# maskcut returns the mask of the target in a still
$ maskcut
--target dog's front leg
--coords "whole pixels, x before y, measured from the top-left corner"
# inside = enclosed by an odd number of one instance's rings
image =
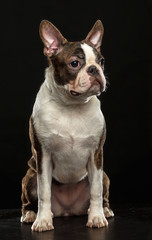
[[[95,163],[94,157],[94,153],[91,153],[91,156],[88,165],[88,175],[90,186],[90,206],[88,210],[88,219],[87,226],[93,228],[91,227],[96,227],[100,228],[101,227],[108,226],[108,223],[104,215],[103,206],[103,171],[102,167],[100,168],[99,169]]]
[[[50,155],[46,150],[42,149],[42,157],[41,162],[38,162],[38,172],[37,176],[38,194],[38,210],[37,217],[35,221],[32,226],[32,231],[36,231],[40,232],[50,230],[51,230],[55,227],[53,227],[52,218],[53,215],[51,211],[51,192],[52,172],[52,164]]]

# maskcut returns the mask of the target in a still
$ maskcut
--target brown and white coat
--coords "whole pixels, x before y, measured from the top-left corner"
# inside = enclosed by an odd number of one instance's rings
[[[22,222],[34,222],[31,229],[39,232],[53,229],[52,216],[80,215],[88,213],[88,219],[87,226],[92,227],[101,227],[109,225],[106,218],[113,216],[113,212],[109,207],[109,180],[107,176],[103,171],[103,146],[105,141],[106,131],[105,121],[102,113],[100,109],[100,103],[96,96],[105,91],[106,85],[106,80],[103,71],[103,57],[100,52],[100,48],[103,32],[103,27],[101,22],[98,20],[83,42],[68,42],[54,26],[47,21],[42,21],[40,28],[40,35],[44,44],[44,53],[47,57],[50,65],[46,70],[45,79],[37,95],[30,121],[30,136],[32,147],[32,158],[28,161],[29,169],[22,182]]]

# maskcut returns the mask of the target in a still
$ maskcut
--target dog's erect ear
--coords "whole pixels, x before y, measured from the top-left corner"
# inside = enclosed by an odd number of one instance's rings
[[[98,51],[100,51],[100,47],[102,42],[103,32],[104,34],[104,28],[102,22],[99,20],[97,20],[90,32],[88,34],[85,40],[85,42],[89,43],[95,47]]]
[[[62,35],[60,32],[53,24],[46,20],[44,20],[40,23],[40,27],[39,30],[40,36],[44,44],[44,55],[51,57],[52,56],[58,53],[62,50],[63,46],[67,41]]]

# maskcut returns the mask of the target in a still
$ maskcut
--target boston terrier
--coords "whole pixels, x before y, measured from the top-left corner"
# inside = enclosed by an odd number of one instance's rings
[[[40,232],[53,229],[53,217],[60,216],[83,215],[88,213],[88,220],[86,225],[91,228],[94,227],[100,228],[109,225],[106,218],[114,216],[113,212],[109,206],[109,179],[103,170],[103,147],[106,136],[106,127],[104,117],[100,108],[100,102],[97,97],[106,90],[106,79],[104,75],[104,59],[100,51],[104,29],[100,19],[96,22],[84,41],[76,42],[70,42],[65,39],[57,28],[47,20],[43,20],[40,25],[40,36],[44,44],[44,54],[48,58],[49,66],[45,72],[45,80],[41,86],[37,95],[30,120],[29,132],[32,148],[32,156],[28,163],[29,168],[25,176],[22,181],[22,213],[21,222],[29,223],[33,222],[32,230]]]

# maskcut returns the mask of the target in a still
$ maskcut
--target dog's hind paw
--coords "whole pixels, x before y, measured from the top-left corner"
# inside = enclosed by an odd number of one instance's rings
[[[105,207],[103,208],[105,217],[108,218],[115,216],[114,215],[113,211],[109,208],[107,207]]]
[[[34,211],[26,211],[24,215],[23,214],[20,220],[22,223],[31,223],[35,221],[37,215],[36,214]]]

